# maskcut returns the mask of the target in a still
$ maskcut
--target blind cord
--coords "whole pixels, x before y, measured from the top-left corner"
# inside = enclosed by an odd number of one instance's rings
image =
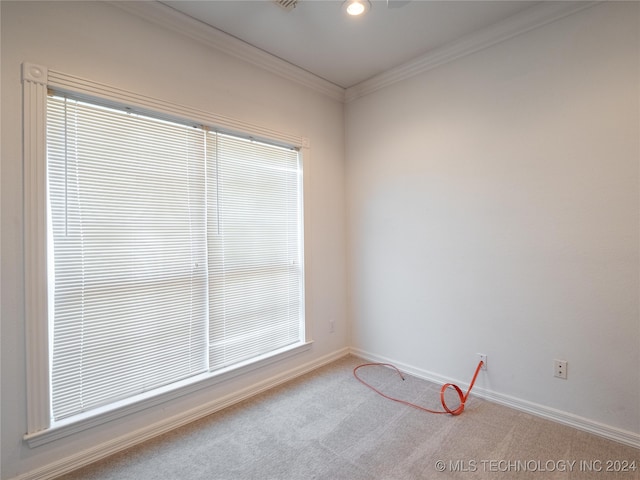
[[[68,237],[68,119],[67,104],[67,100],[65,97],[64,102],[64,208],[65,214],[64,219],[65,237]]]
[[[443,414],[460,415],[464,410],[466,401],[474,385],[480,370],[485,362],[480,361],[477,366],[471,382],[465,395],[457,385],[451,383],[447,383],[443,385],[440,391],[440,398],[444,411],[432,410],[401,399],[389,396],[374,387],[358,376],[357,371],[363,367],[378,366],[382,366],[389,367],[395,370],[400,377],[404,381],[405,379],[399,369],[393,365],[388,363],[368,363],[362,364],[354,368],[353,373],[354,377],[363,384],[381,396],[388,399],[428,413],[439,414]],[[445,396],[445,392],[449,387],[453,388],[459,396],[460,404],[457,408],[452,410],[446,405]]]

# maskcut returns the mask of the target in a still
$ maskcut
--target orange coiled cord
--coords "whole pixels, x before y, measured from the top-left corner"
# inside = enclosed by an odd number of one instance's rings
[[[353,373],[354,377],[363,384],[372,390],[385,398],[429,413],[459,415],[464,411],[466,401],[474,385],[480,370],[484,363],[480,361],[476,369],[466,394],[463,394],[462,390],[456,385],[451,383],[447,383],[442,386],[440,393],[440,398],[444,411],[438,411],[429,409],[404,400],[398,399],[387,395],[380,391],[363,380],[358,376],[357,371],[361,368],[371,366],[385,366],[394,369],[404,381],[404,377],[398,368],[391,364],[385,363],[368,363],[362,364],[354,368]],[[452,410],[446,405],[444,394],[448,387],[452,387],[457,393],[460,400],[460,404],[456,409]]]

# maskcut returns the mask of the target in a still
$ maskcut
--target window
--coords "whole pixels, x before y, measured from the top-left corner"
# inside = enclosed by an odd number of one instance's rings
[[[47,359],[39,358],[35,347],[31,347],[29,433],[33,434],[92,410],[190,381],[205,379],[305,345],[301,155],[295,143],[257,139],[218,128],[201,126],[215,122],[183,121],[185,111],[199,117],[200,112],[184,109],[174,117],[166,103],[154,114],[145,104],[159,105],[141,98],[144,108],[123,107],[121,91],[105,99],[54,88],[42,99],[30,90],[28,71],[25,75],[25,159],[31,186],[27,188],[28,209],[27,250],[48,254],[33,259],[28,280],[35,284],[27,307],[29,320],[35,328],[34,345],[49,345]],[[28,148],[43,137],[46,156]],[[33,115],[28,103],[35,99],[44,110]],[[38,194],[37,183],[46,186],[47,197]],[[45,242],[34,232],[45,225]],[[75,83],[56,74],[57,83]],[[43,136],[36,132],[43,122]]]

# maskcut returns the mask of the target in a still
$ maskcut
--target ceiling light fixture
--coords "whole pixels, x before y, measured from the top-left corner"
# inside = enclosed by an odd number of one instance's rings
[[[343,8],[346,12],[348,14],[352,16],[359,16],[364,14],[370,9],[371,5],[369,0],[348,0],[343,3]]]

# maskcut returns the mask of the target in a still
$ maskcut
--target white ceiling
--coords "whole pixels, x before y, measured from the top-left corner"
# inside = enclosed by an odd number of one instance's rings
[[[271,0],[183,0],[175,1],[169,0],[162,3],[343,88],[348,88],[461,38],[484,29],[540,2],[515,0],[486,1],[482,0],[462,1],[388,0],[372,0],[370,11],[363,17],[348,17],[342,10],[342,0],[300,0],[294,10],[286,11]]]

